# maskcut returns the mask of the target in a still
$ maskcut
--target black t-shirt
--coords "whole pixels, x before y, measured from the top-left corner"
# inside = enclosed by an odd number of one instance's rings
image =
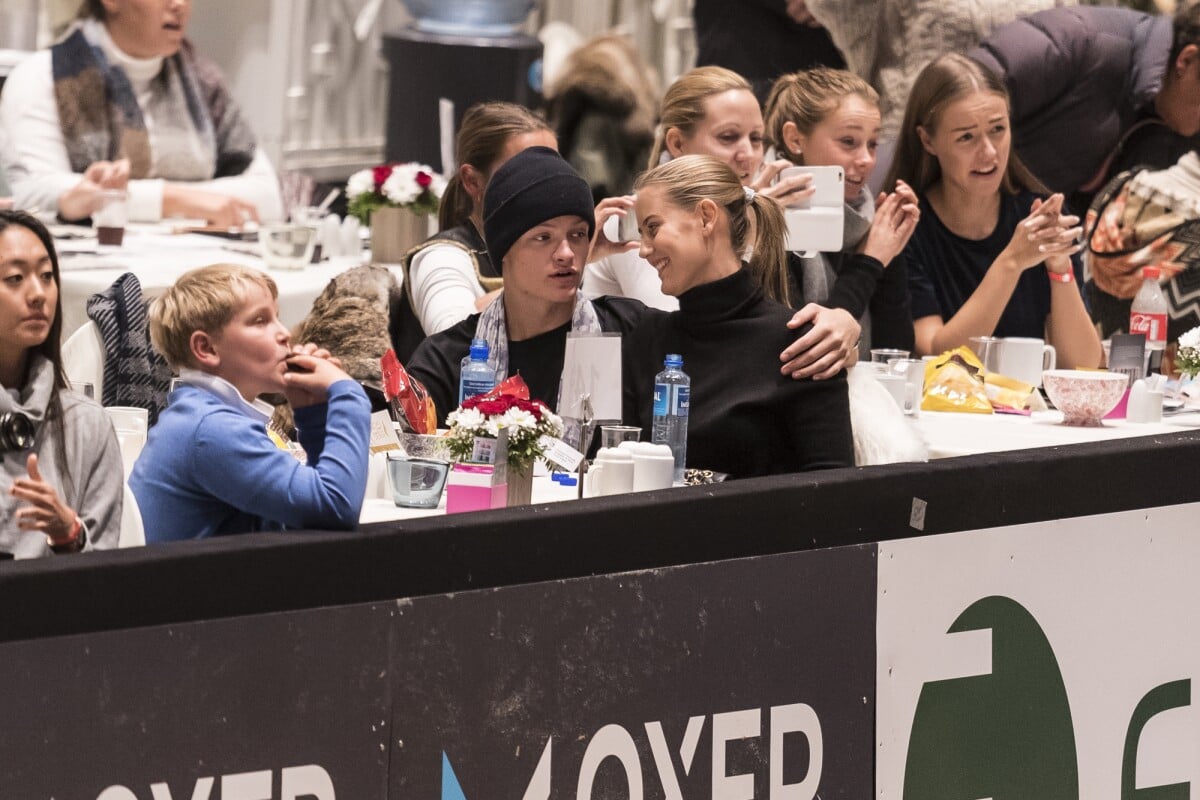
[[[468,354],[480,315],[476,313],[454,326],[425,339],[405,366],[408,372],[425,386],[435,403],[439,425],[444,425],[447,415],[458,407],[458,392],[462,358]],[[531,397],[544,401],[553,410],[557,410],[557,399],[565,352],[566,335],[570,329],[570,323],[522,342],[509,341],[509,375],[520,373],[531,391]],[[592,301],[602,330],[606,332],[628,333],[647,310],[639,301],[627,298],[600,297]]]
[[[902,256],[906,260],[914,321],[935,314],[947,322],[957,313],[979,286],[991,265],[1009,243],[1017,226],[1029,213],[1036,196],[1025,190],[1016,195],[1003,195],[998,223],[991,234],[980,240],[965,239],[950,231],[938,217],[925,196],[920,199],[920,221]],[[1046,321],[1051,309],[1050,284],[1043,264],[1023,271],[993,333],[994,336],[1044,338]],[[1077,286],[1083,280],[1080,256],[1074,255],[1072,261]]]

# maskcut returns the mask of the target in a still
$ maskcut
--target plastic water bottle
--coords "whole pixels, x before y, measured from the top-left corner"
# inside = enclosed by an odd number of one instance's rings
[[[1156,267],[1146,267],[1142,269],[1143,282],[1131,305],[1129,332],[1133,334],[1144,333],[1146,340],[1146,347],[1149,354],[1151,371],[1156,371],[1161,363],[1162,353],[1165,348],[1168,323],[1168,303],[1159,284],[1160,269]]]
[[[469,355],[463,358],[460,371],[459,400],[460,407],[465,398],[489,392],[496,386],[496,376],[494,366],[489,363],[489,346],[486,340],[477,338],[472,340]]]
[[[683,483],[686,459],[688,414],[690,405],[690,377],[682,371],[683,360],[680,354],[668,354],[665,360],[665,369],[655,377],[653,408],[652,441],[657,444],[667,444],[671,449],[675,460],[674,483]]]

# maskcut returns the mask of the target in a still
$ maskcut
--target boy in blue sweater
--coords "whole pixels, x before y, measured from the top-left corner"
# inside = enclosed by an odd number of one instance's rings
[[[352,529],[356,527],[365,491],[369,455],[370,405],[362,388],[345,373],[329,352],[314,345],[290,346],[290,333],[277,317],[277,289],[272,279],[262,272],[224,263],[186,272],[150,309],[151,342],[179,372],[181,385],[172,394],[128,480],[144,520],[147,543],[289,528]],[[275,445],[266,432],[267,415],[251,403],[259,394],[282,391],[293,407],[300,441],[308,456],[306,465]]]

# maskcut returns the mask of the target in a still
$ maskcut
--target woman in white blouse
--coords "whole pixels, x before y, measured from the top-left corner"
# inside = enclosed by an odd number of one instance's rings
[[[66,36],[51,48],[34,54],[12,70],[0,99],[0,155],[17,207],[57,212],[64,220],[81,220],[94,213],[101,189],[127,188],[131,221],[154,221],[169,216],[202,219],[219,226],[234,226],[252,220],[281,218],[282,206],[275,172],[213,65],[197,57],[183,37],[190,14],[190,0],[86,0],[79,19]]]

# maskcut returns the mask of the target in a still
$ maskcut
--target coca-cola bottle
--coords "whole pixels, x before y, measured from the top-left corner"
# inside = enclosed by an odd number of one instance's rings
[[[1166,343],[1168,312],[1168,303],[1159,283],[1160,269],[1152,265],[1142,269],[1143,283],[1132,302],[1131,309],[1129,330],[1131,334],[1142,333],[1145,337],[1149,360],[1149,367],[1152,372],[1159,369]]]

